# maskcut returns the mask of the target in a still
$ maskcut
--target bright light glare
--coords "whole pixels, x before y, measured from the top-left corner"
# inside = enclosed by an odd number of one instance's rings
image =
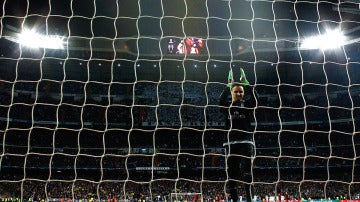
[[[22,45],[32,48],[39,48],[58,49],[64,49],[63,43],[64,45],[64,43],[61,37],[54,35],[47,35],[49,36],[39,34],[32,30],[25,29],[22,33],[18,35],[18,37],[17,42],[21,44]]]
[[[323,35],[316,36],[310,37],[304,40],[302,43],[300,48],[305,49],[317,49],[326,50],[339,48],[345,44],[345,37],[341,31],[337,30],[333,30],[331,31],[327,31],[327,33]]]

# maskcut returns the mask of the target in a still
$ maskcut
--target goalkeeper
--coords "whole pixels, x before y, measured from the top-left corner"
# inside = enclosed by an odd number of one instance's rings
[[[239,83],[234,83],[232,71],[231,69],[228,76],[228,85],[223,91],[220,97],[220,105],[224,107],[223,112],[227,118],[226,120],[225,129],[229,131],[226,139],[223,145],[225,148],[228,156],[227,161],[227,168],[229,181],[230,198],[235,202],[239,199],[237,187],[237,182],[239,181],[244,182],[247,202],[251,202],[254,194],[253,192],[251,168],[251,158],[254,154],[254,145],[251,125],[251,121],[253,117],[253,109],[255,106],[255,96],[245,96],[245,92],[251,93],[251,89],[242,68],[240,69],[241,75]],[[231,99],[229,97],[231,93]]]

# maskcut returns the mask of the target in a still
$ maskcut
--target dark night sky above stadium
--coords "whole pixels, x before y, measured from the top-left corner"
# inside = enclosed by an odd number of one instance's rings
[[[6,17],[1,20],[4,25],[11,25],[18,28],[22,26],[36,26],[40,29],[45,30],[47,24],[48,32],[62,35],[81,36],[88,37],[95,36],[113,38],[135,36],[149,36],[160,37],[173,36],[216,37],[239,37],[248,38],[275,37],[275,31],[278,38],[297,36],[296,25],[300,36],[316,33],[330,27],[341,26],[345,28],[358,26],[359,18],[358,1],[348,1],[339,4],[338,1],[327,2],[303,1],[279,1],[217,0],[137,0],[108,0],[104,1],[96,0],[54,0],[48,1],[32,0],[28,6],[25,0],[9,0],[3,2]],[[251,36],[253,28],[255,36]],[[338,8],[343,11],[339,13]]]

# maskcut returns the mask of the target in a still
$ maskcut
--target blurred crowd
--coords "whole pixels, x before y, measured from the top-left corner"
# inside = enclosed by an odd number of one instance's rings
[[[41,81],[43,82],[30,82],[0,83],[0,104],[2,109],[0,116],[0,130],[3,134],[1,162],[0,191],[2,198],[20,198],[24,200],[68,200],[124,200],[171,201],[171,193],[183,193],[182,198],[189,192],[193,198],[198,193],[202,193],[201,197],[207,201],[227,199],[227,174],[225,168],[225,160],[227,156],[222,146],[228,131],[223,129],[225,115],[221,113],[221,108],[218,104],[218,99],[225,86],[219,83],[171,82],[122,84],[118,83],[110,85],[93,83]],[[294,199],[309,198],[346,198],[359,199],[360,164],[357,156],[360,152],[359,137],[359,115],[357,108],[360,101],[357,95],[360,90],[354,86],[351,90],[329,89],[326,95],[322,88],[306,89],[278,89],[260,85],[254,87],[258,96],[253,122],[256,151],[253,161],[253,183],[258,200],[281,194]]]

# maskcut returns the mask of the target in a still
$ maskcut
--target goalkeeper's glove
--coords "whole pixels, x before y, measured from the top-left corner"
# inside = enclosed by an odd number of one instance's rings
[[[227,88],[228,86],[231,90],[233,82],[234,81],[233,78],[233,73],[231,68],[228,74],[228,81]]]
[[[240,68],[241,75],[240,76],[240,83],[241,83],[246,86],[247,85],[249,85],[249,83],[247,79],[246,78],[245,72],[244,72],[243,68]]]

